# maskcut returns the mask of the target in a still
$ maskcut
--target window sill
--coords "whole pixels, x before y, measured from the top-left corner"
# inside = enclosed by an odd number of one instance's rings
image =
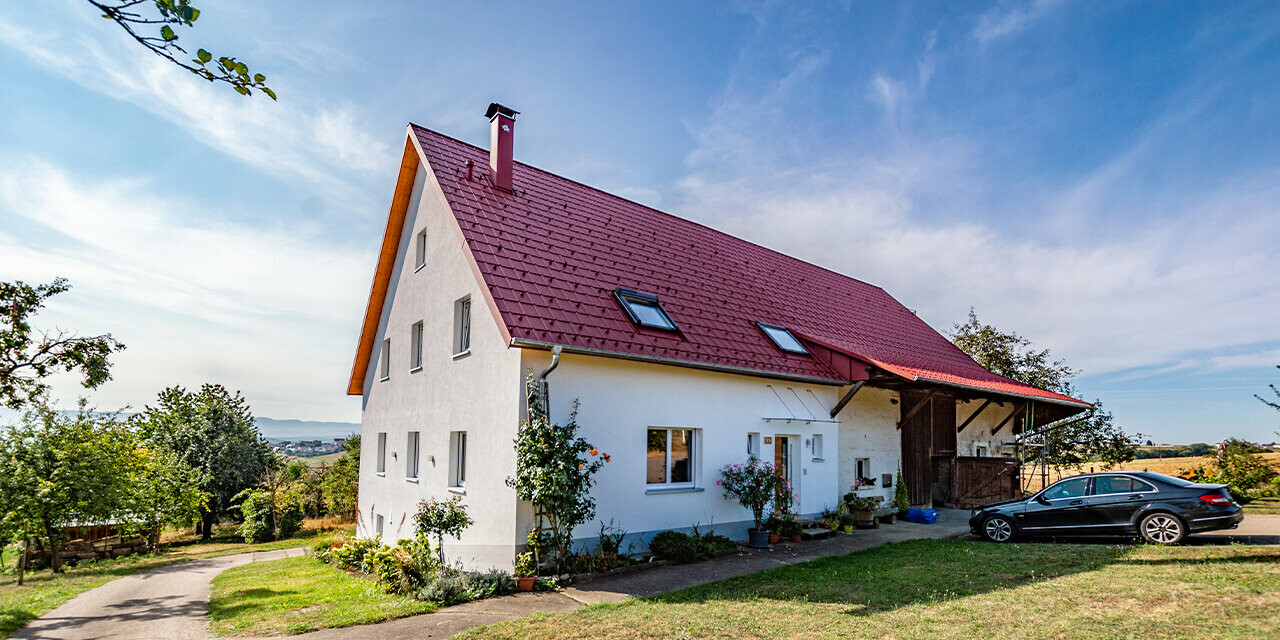
[[[813,462],[825,462],[825,458],[823,457],[815,457],[810,460]]]
[[[452,359],[457,360],[469,356],[471,352],[470,349],[468,349],[461,352],[456,353],[452,355]]]
[[[686,487],[664,487],[648,488],[644,491],[646,495],[655,495],[702,492],[706,490],[702,487],[688,486]]]
[[[425,261],[424,263],[417,265],[414,270],[415,273],[423,269],[426,265]]]
[[[419,366],[414,367],[409,370],[409,373],[413,373],[418,372],[423,370],[423,366],[421,365],[417,365]]]
[[[385,477],[385,472],[376,472],[376,476],[379,477]]]
[[[388,376],[381,377],[379,380],[381,382],[385,382],[389,380],[390,378],[389,374]]]
[[[411,478],[405,478],[405,481],[411,483],[418,484],[419,482],[419,478],[413,477]]]
[[[447,490],[450,493],[457,495],[466,495],[467,493],[465,487],[448,487]]]

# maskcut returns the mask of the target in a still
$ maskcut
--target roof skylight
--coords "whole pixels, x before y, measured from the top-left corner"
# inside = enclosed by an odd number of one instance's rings
[[[615,297],[631,320],[639,326],[673,331],[677,330],[676,326],[659,302],[657,296],[619,287],[614,293]]]
[[[804,354],[810,353],[789,330],[780,326],[757,322],[759,327],[771,340],[778,348],[789,353]]]

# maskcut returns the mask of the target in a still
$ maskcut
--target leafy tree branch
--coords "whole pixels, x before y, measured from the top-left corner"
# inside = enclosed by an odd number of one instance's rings
[[[179,36],[175,28],[192,27],[202,13],[187,0],[86,0],[102,13],[102,17],[114,21],[131,37],[148,50],[180,67],[210,82],[224,82],[233,87],[236,92],[248,96],[256,89],[276,101],[276,93],[266,85],[266,76],[260,73],[252,73],[245,63],[229,56],[216,57],[201,47],[189,62],[184,59],[188,52],[178,43]],[[157,27],[154,35],[143,34],[143,30]],[[153,5],[155,13],[148,11]]]

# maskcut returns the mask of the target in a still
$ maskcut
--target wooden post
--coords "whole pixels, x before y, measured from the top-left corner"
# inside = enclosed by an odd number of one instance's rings
[[[830,411],[830,418],[834,418],[860,390],[864,385],[866,381],[864,379],[856,382],[853,386],[839,401],[835,407]]]
[[[24,574],[27,563],[27,557],[29,544],[27,540],[24,538],[18,560],[18,577],[17,582],[18,586],[22,586],[24,582]]]

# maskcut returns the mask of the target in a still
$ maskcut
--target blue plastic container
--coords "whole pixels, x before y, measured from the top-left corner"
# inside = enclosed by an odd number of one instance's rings
[[[932,509],[922,509],[913,507],[908,509],[904,517],[907,521],[922,524],[931,524],[937,521],[938,515],[936,510]]]

